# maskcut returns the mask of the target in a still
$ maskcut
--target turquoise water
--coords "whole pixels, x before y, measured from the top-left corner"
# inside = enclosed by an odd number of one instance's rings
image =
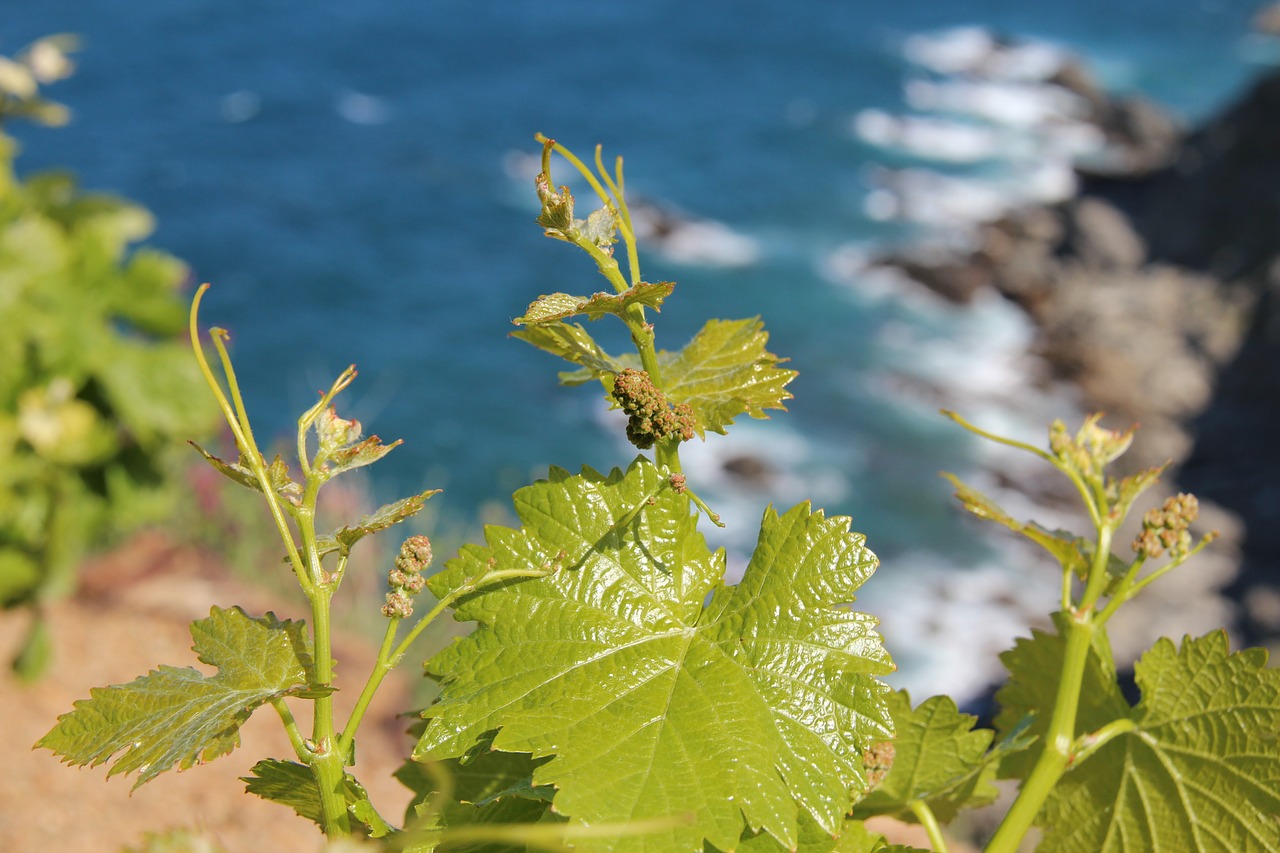
[[[1020,429],[1042,417],[1019,404],[1018,375],[1002,366],[1027,332],[1018,315],[997,304],[963,313],[889,288],[862,287],[830,273],[831,259],[844,247],[871,247],[908,234],[901,224],[875,221],[863,210],[871,162],[910,163],[911,158],[858,141],[849,124],[860,109],[904,110],[903,81],[919,75],[902,57],[904,38],[968,23],[1082,52],[1109,87],[1148,94],[1189,119],[1208,113],[1253,72],[1241,58],[1254,3],[1202,2],[859,2],[741,3],[414,2],[283,4],[170,0],[114,4],[15,0],[0,25],[0,52],[50,32],[75,31],[86,41],[77,75],[49,92],[74,110],[75,124],[55,131],[19,128],[23,171],[57,164],[150,207],[161,223],[154,241],[191,263],[196,279],[213,283],[204,318],[230,329],[251,412],[282,432],[348,362],[362,370],[346,405],[373,433],[406,441],[372,476],[383,496],[443,485],[435,509],[461,525],[552,465],[624,465],[632,453],[602,417],[598,393],[556,386],[556,362],[505,336],[530,299],[549,291],[589,292],[602,287],[587,259],[539,235],[530,183],[511,177],[512,152],[535,152],[534,132],[544,131],[585,155],[597,141],[626,158],[630,190],[724,224],[756,245],[756,263],[732,268],[680,263],[653,250],[644,254],[646,278],[679,282],[659,321],[660,345],[676,349],[710,316],[763,316],[774,349],[800,371],[789,412],[743,430],[729,451],[691,462],[733,525],[725,543],[745,550],[764,504],[812,497],[830,511],[850,515],[894,573],[883,587],[897,595],[947,571],[987,572],[1004,558],[954,514],[938,469],[967,470],[980,462],[974,443],[935,414],[938,401],[962,407],[975,388],[971,410]],[[724,454],[770,459],[776,476],[750,488],[724,476]]]

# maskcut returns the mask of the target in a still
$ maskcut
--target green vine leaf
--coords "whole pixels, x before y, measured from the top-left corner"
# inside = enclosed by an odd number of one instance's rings
[[[801,813],[798,841],[794,848],[785,848],[766,833],[746,833],[734,853],[929,853],[918,848],[889,844],[882,835],[867,828],[861,820],[847,819],[837,837],[826,831],[805,813]]]
[[[534,770],[549,759],[534,759],[528,754],[496,751],[490,747],[490,739],[486,739],[462,759],[448,759],[434,763],[435,774],[424,763],[408,760],[392,775],[416,794],[406,813],[406,822],[414,813],[421,813],[421,805],[445,783],[450,798],[460,803],[482,806],[506,797],[515,796],[547,802],[551,801],[555,790],[549,786],[536,786],[532,781]],[[427,726],[419,721],[410,732],[420,738]]]
[[[271,613],[253,619],[238,608],[213,608],[209,617],[192,623],[191,631],[199,661],[219,669],[211,678],[192,668],[162,667],[127,684],[91,689],[89,699],[76,701],[72,711],[59,717],[56,726],[35,744],[61,755],[64,764],[94,766],[114,760],[107,776],[137,772],[134,790],[174,766],[181,770],[227,754],[239,745],[238,729],[259,706],[275,698],[306,692],[312,680],[312,661],[304,622],[280,621]]]
[[[973,729],[976,717],[960,713],[954,701],[944,696],[930,697],[913,711],[906,690],[890,695],[889,704],[896,732],[892,763],[882,783],[854,806],[853,816],[864,819],[876,815],[887,815],[909,822],[917,822],[910,808],[912,801],[923,800],[941,823],[950,823],[961,809],[982,806],[994,801],[998,791],[993,784],[999,759],[1007,749],[1026,744],[1024,740],[988,752],[994,733],[988,729]]]
[[[256,763],[250,772],[254,775],[240,778],[246,783],[246,792],[293,809],[298,815],[322,826],[322,812],[319,786],[311,769],[300,763],[275,759],[266,759]],[[379,838],[391,833],[391,828],[373,808],[366,790],[351,774],[345,774],[343,792],[348,811],[363,826],[370,837]]]
[[[349,552],[358,541],[366,536],[391,527],[415,515],[424,508],[426,500],[442,490],[436,489],[407,497],[381,507],[370,514],[363,515],[354,523],[337,529],[331,533],[317,537],[317,548],[321,556],[342,550]]]
[[[241,455],[235,463],[229,463],[213,455],[194,442],[188,442],[217,470],[229,479],[243,486],[265,494],[264,488],[245,457]],[[286,501],[288,506],[299,506],[301,500],[302,486],[290,478],[287,464],[278,455],[266,468],[267,477],[274,492]]]
[[[736,416],[744,413],[754,418],[767,418],[764,409],[785,409],[783,402],[793,396],[784,388],[798,373],[777,367],[782,360],[765,349],[768,337],[759,318],[741,320],[710,320],[679,353],[659,352],[663,391],[673,404],[688,403],[695,412],[700,438],[708,430],[723,434]]]
[[[942,476],[951,482],[956,489],[955,496],[969,512],[980,518],[999,524],[1025,537],[1043,548],[1061,565],[1069,569],[1081,580],[1087,579],[1095,549],[1092,541],[1063,530],[1049,530],[1034,522],[1021,522],[1009,515],[989,497],[966,484],[954,475],[944,472]],[[1130,566],[1112,553],[1108,558],[1107,569],[1113,584],[1125,576]],[[1142,488],[1150,484],[1144,477],[1136,476],[1127,480],[1123,499],[1130,502]],[[1146,476],[1158,476],[1159,469],[1152,469]]]
[[[537,325],[566,319],[584,313],[592,322],[607,314],[622,316],[631,305],[639,305],[660,311],[662,303],[674,291],[674,283],[668,282],[652,283],[640,282],[620,294],[597,293],[589,297],[572,296],[561,292],[542,296],[530,305],[524,315],[511,321],[518,325]]]
[[[1136,723],[1136,731],[1119,735],[1061,779],[1039,818],[1047,833],[1040,849],[1049,853],[1114,853],[1137,850],[1264,852],[1280,848],[1280,671],[1266,668],[1267,653],[1260,648],[1230,654],[1226,633],[1219,631],[1197,639],[1185,638],[1180,647],[1163,638],[1137,662],[1134,674],[1143,699],[1126,715]]]
[[[622,370],[624,366],[622,362],[606,353],[580,324],[571,324],[558,321],[543,323],[513,332],[510,335],[579,366],[582,370],[563,372],[558,376],[564,385],[579,385],[604,376],[610,376]]]
[[[1036,740],[1028,748],[1004,756],[999,771],[1002,778],[1026,778],[1039,756],[1049,722],[1048,710],[1053,708],[1057,694],[1059,677],[1065,662],[1065,638],[1061,635],[1034,630],[1030,639],[1020,637],[1013,648],[1000,655],[1010,678],[997,693],[995,699],[1000,708],[994,722],[998,734],[1004,739],[1019,733]],[[1113,659],[1104,630],[1098,629],[1092,649],[1086,660],[1074,736],[1097,730],[1111,721],[1128,715],[1130,707],[1118,685],[1112,663]],[[1053,618],[1060,625],[1065,617],[1058,612]]]
[[[731,850],[745,829],[763,829],[789,848],[797,842],[798,812],[807,810],[830,835],[839,830],[853,791],[863,790],[862,750],[892,735],[880,676],[894,669],[869,616],[844,608],[878,563],[845,518],[829,518],[803,504],[780,516],[770,508],[763,520],[758,546],[738,587],[723,586],[724,552],[710,553],[685,495],[675,493],[651,463],[639,457],[626,472],[573,474],[559,469],[514,496],[523,529],[487,528],[487,547],[469,546],[429,582],[437,597],[493,569],[561,565],[553,575],[485,587],[458,600],[457,618],[479,622],[477,629],[430,660],[427,669],[442,681],[442,699],[425,713],[430,721],[413,757],[419,760],[459,757],[495,730],[494,749],[554,757],[533,772],[535,785],[556,785],[555,809],[584,824],[693,814],[694,823],[652,835],[578,841],[583,850],[702,851],[704,841]]]
[[[313,425],[321,447],[315,459],[316,469],[328,480],[341,473],[375,463],[404,442],[397,440],[385,445],[376,434],[362,439],[362,427],[359,421],[340,419],[331,408],[321,413]]]
[[[1089,565],[1082,551],[1084,540],[1068,531],[1051,531],[1033,522],[1021,522],[1009,515],[989,497],[966,484],[953,474],[943,472],[942,476],[955,486],[955,496],[969,512],[978,517],[1004,526],[1039,545],[1051,554],[1061,565],[1069,567],[1082,578],[1087,574]]]

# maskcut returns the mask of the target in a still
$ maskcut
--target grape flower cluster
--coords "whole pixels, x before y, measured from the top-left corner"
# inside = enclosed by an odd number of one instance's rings
[[[1189,530],[1190,524],[1198,517],[1199,507],[1197,498],[1192,494],[1181,493],[1167,499],[1161,507],[1150,510],[1143,516],[1143,528],[1133,542],[1134,551],[1145,558],[1157,558],[1167,551],[1171,559],[1178,560],[1185,558],[1192,548],[1192,538]]]
[[[388,573],[388,583],[390,590],[386,596],[386,603],[381,609],[382,614],[389,618],[406,618],[412,615],[413,609],[412,597],[420,592],[426,583],[422,572],[431,564],[433,557],[430,539],[424,535],[415,535],[405,540],[394,562],[394,566]]]
[[[627,437],[639,449],[649,449],[659,440],[687,441],[694,437],[696,421],[692,408],[685,402],[671,407],[663,393],[654,385],[647,371],[625,368],[615,376],[612,392],[612,397],[628,416]]]

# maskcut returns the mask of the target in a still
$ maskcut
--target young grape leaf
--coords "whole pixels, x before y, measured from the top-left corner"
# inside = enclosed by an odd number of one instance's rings
[[[368,535],[388,528],[417,514],[424,506],[427,499],[441,491],[437,489],[410,496],[380,507],[371,514],[362,515],[355,523],[341,527],[331,533],[317,537],[317,549],[322,557],[330,553],[342,550],[349,552],[356,542]]]
[[[61,716],[54,727],[35,746],[51,749],[67,764],[96,766],[115,758],[107,777],[120,773],[138,772],[134,789],[176,765],[180,770],[225,755],[239,745],[238,729],[257,707],[275,698],[306,691],[313,677],[309,642],[303,622],[280,621],[271,613],[253,619],[238,608],[213,608],[210,616],[190,625],[199,661],[217,667],[218,673],[210,678],[193,668],[162,667],[125,685],[91,689],[88,700],[77,700],[72,711]]]
[[[542,296],[530,305],[524,315],[511,321],[518,325],[537,325],[566,319],[584,313],[593,322],[606,314],[623,315],[631,305],[636,304],[659,310],[665,298],[671,294],[675,283],[667,282],[654,283],[640,282],[623,292],[616,294],[599,292],[590,297],[583,297],[562,293],[556,293]]]
[[[980,518],[994,522],[1024,536],[1046,550],[1062,565],[1068,567],[1083,579],[1087,574],[1089,565],[1082,550],[1084,540],[1067,531],[1051,531],[1033,522],[1021,522],[1009,515],[989,497],[966,484],[954,475],[945,472],[941,475],[953,484],[956,490],[955,496],[969,512]]]
[[[236,463],[229,463],[213,455],[194,442],[189,442],[218,471],[236,483],[265,494],[265,490],[247,460],[242,453]],[[278,455],[265,469],[273,490],[286,501],[285,508],[299,505],[303,487],[289,477],[288,467]]]
[[[300,763],[275,759],[266,759],[256,763],[251,771],[254,775],[240,778],[246,783],[246,791],[267,800],[290,807],[300,816],[322,826],[322,814],[318,784],[311,769]],[[379,838],[391,833],[391,828],[373,808],[366,790],[351,774],[345,774],[343,792],[348,811],[364,828],[369,837]]]
[[[1009,679],[994,697],[1000,709],[994,721],[997,732],[1004,738],[1025,726],[1025,735],[1036,739],[1027,749],[1004,756],[1000,769],[1000,777],[1025,779],[1038,759],[1049,723],[1049,712],[1053,708],[1064,663],[1065,640],[1061,633],[1048,633],[1033,629],[1031,639],[1019,638],[1013,648],[1001,654],[1001,659],[1009,673]],[[1113,661],[1105,631],[1099,629],[1095,635],[1094,647],[1086,662],[1074,736],[1093,731],[1114,720],[1128,715],[1130,707],[1116,680]],[[1062,630],[1064,617],[1059,613],[1052,617]]]
[[[907,691],[898,691],[888,698],[896,732],[892,763],[882,783],[855,805],[852,814],[860,819],[884,814],[910,822],[916,822],[909,803],[922,799],[941,823],[949,823],[962,808],[986,805],[999,794],[993,784],[999,752],[988,753],[994,732],[973,727],[977,717],[960,713],[954,701],[944,696],[931,697],[913,711]]]
[[[754,418],[766,418],[765,409],[785,409],[783,402],[793,396],[784,387],[798,374],[794,371],[777,368],[780,358],[764,349],[769,337],[758,317],[744,320],[710,320],[683,349],[676,353],[659,352],[663,391],[672,403],[687,403],[694,409],[699,437],[705,437],[706,429],[723,434],[736,416],[745,413]]]
[[[1047,832],[1040,849],[1049,853],[1116,853],[1139,850],[1262,852],[1280,850],[1280,671],[1266,668],[1267,653],[1259,648],[1230,654],[1226,633],[1219,631],[1197,639],[1186,638],[1178,649],[1169,639],[1162,639],[1135,664],[1136,680],[1143,697],[1128,715],[1137,725],[1136,731],[1119,735],[1062,778],[1038,820]]]
[[[460,756],[495,729],[494,749],[554,757],[534,771],[533,783],[556,786],[555,809],[584,825],[691,814],[695,822],[655,834],[576,841],[584,850],[702,851],[704,838],[721,849],[732,849],[746,828],[763,829],[789,848],[797,842],[797,812],[807,810],[830,835],[839,830],[853,791],[862,790],[862,750],[892,735],[880,676],[894,669],[869,616],[845,608],[878,563],[845,518],[827,518],[803,504],[782,515],[766,510],[756,551],[739,586],[723,586],[724,554],[709,552],[686,496],[674,492],[650,462],[639,457],[624,474],[616,470],[606,477],[588,469],[576,477],[560,469],[514,495],[523,529],[487,528],[487,547],[468,546],[429,582],[437,597],[491,570],[550,565],[563,567],[550,576],[483,587],[458,601],[457,616],[480,626],[429,661],[428,670],[442,681],[442,699],[425,713],[430,721],[414,755],[417,760]]]
[[[622,370],[624,365],[618,360],[607,354],[581,325],[557,321],[537,325],[513,332],[511,336],[522,340],[580,366],[582,370],[560,374],[561,383],[568,385],[578,385],[606,375],[610,376]]]
[[[316,459],[320,463],[317,470],[329,480],[341,473],[375,463],[384,457],[403,442],[400,438],[388,444],[383,444],[378,436],[372,435],[367,438],[355,441],[334,450],[322,459]]]

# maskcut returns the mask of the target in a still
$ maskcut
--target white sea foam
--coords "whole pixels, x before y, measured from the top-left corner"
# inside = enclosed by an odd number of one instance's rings
[[[892,169],[877,168],[871,171],[873,187],[864,199],[863,209],[868,218],[879,221],[903,221],[936,229],[955,230],[971,229],[978,224],[994,220],[1012,210],[1026,205],[1055,203],[1071,197],[1077,188],[1077,178],[1071,164],[1063,159],[1048,158],[1035,163],[1009,164],[1004,171],[989,177],[958,176],[924,168]]]
[[[692,217],[669,208],[650,203],[630,203],[629,207],[637,239],[647,243],[673,262],[691,265],[721,267],[744,267],[757,263],[762,253],[759,244],[752,238],[718,221]]]
[[[903,45],[903,55],[911,63],[942,75],[960,74],[1011,81],[1044,81],[1056,74],[1070,58],[1062,48],[1048,42],[1031,39],[1012,41],[999,39],[988,29],[978,26],[963,26],[937,32],[917,34],[907,38]]]
[[[957,163],[973,163],[1031,152],[1031,141],[1013,134],[1002,132],[997,128],[943,118],[926,116],[895,116],[878,109],[864,109],[855,115],[850,128],[863,141],[882,148],[899,150],[918,157]]]
[[[915,110],[969,116],[1009,127],[1027,129],[1081,121],[1089,115],[1088,104],[1077,95],[1057,86],[1016,82],[952,79],[944,81],[910,80],[904,86],[906,102]]]
[[[390,108],[383,98],[349,89],[340,89],[335,95],[334,103],[336,112],[344,119],[354,124],[367,125],[376,125],[385,123],[390,118]]]
[[[917,697],[947,693],[962,704],[979,697],[986,688],[1001,681],[1005,674],[997,655],[1029,632],[1029,624],[1042,625],[1046,614],[1056,608],[1057,571],[1028,558],[1025,549],[1016,544],[996,551],[989,562],[978,566],[957,565],[933,553],[919,552],[901,553],[877,572],[874,583],[863,588],[858,605],[881,617],[881,630],[900,670],[890,678],[894,686],[907,688]]]

